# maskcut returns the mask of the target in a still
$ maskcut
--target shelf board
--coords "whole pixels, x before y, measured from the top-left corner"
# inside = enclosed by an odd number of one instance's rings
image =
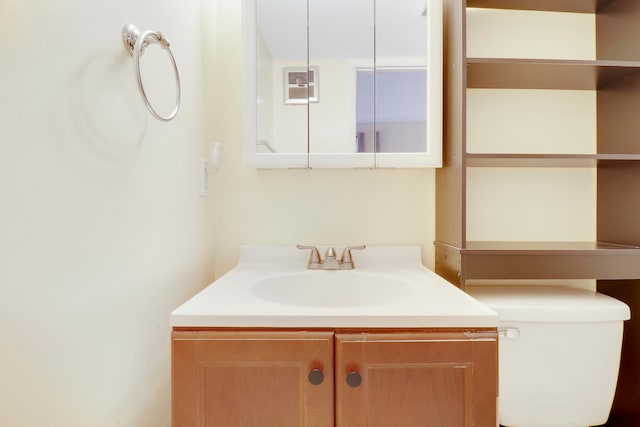
[[[634,163],[640,165],[640,154],[544,154],[522,153],[465,153],[466,166],[471,167],[583,167],[612,166],[618,164]]]
[[[516,0],[467,0],[467,7],[486,8],[511,9],[524,10],[550,11],[559,12],[592,13],[598,12],[616,0]]]
[[[552,254],[556,256],[569,255],[589,254],[608,255],[619,255],[628,254],[630,250],[640,256],[640,246],[634,246],[603,242],[520,242],[480,241],[471,241],[467,243],[465,248],[460,249],[462,254],[526,255],[537,255]]]
[[[578,60],[491,58],[467,58],[467,88],[529,89],[556,89],[579,90],[594,90],[602,88],[612,82],[640,72],[640,61]]]
[[[640,247],[600,242],[467,242],[466,248],[457,248],[437,241],[436,246],[436,267],[441,259],[441,274],[453,278],[458,272],[446,271],[456,267],[461,269],[460,276],[463,281],[470,280],[540,279],[549,280],[590,279],[617,280],[640,279]],[[450,259],[455,257],[460,257],[457,263]]]

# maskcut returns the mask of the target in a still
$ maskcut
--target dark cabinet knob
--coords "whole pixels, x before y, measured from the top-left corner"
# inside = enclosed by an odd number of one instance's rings
[[[315,369],[311,370],[308,376],[309,382],[314,385],[320,385],[324,380],[324,376],[323,372],[319,369]]]
[[[349,373],[348,372],[346,379],[347,384],[351,387],[354,388],[359,387],[362,381],[361,375],[357,372],[353,371]]]

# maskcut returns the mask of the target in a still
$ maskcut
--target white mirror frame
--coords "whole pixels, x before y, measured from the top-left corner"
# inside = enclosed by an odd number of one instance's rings
[[[242,0],[243,54],[243,119],[244,123],[243,160],[244,166],[258,169],[299,168],[433,168],[442,166],[443,106],[443,55],[442,0],[426,0],[429,22],[427,64],[427,152],[394,153],[258,153],[256,149],[257,123],[257,110],[256,15],[256,0]]]

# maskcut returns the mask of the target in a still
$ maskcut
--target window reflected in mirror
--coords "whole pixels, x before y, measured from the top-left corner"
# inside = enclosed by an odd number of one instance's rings
[[[427,107],[426,96],[419,96],[427,92],[427,72],[425,68],[377,68],[375,72],[370,69],[357,69],[356,74],[356,152],[392,153],[426,151]]]

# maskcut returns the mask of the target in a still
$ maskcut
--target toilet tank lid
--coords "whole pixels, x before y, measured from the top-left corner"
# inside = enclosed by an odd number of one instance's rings
[[[606,295],[588,290],[556,286],[473,286],[466,289],[469,294],[498,313],[501,321],[542,322],[595,322],[628,320],[630,316],[630,309],[625,303]]]

